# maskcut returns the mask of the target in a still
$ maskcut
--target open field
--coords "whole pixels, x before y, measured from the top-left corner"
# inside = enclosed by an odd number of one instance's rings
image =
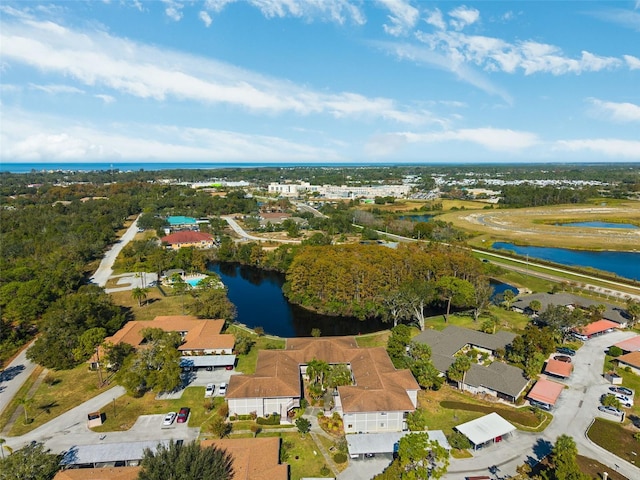
[[[592,204],[568,205],[515,209],[498,209],[469,212],[465,210],[447,213],[438,218],[452,223],[457,227],[477,235],[470,243],[476,246],[487,246],[496,241],[512,242],[522,245],[549,246],[579,249],[604,250],[637,250],[640,243],[640,229],[613,229],[585,227],[563,227],[555,223],[599,221],[618,223],[627,223],[640,226],[640,202],[629,201],[619,202],[599,199]]]

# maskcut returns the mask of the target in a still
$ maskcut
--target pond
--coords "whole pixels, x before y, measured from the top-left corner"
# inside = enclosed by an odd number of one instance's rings
[[[616,223],[596,221],[591,221],[589,222],[581,222],[563,223],[555,224],[559,226],[574,227],[603,228],[626,229],[638,229],[637,225],[630,224]]]
[[[547,247],[521,246],[503,242],[494,242],[492,248],[512,251],[521,256],[527,255],[533,259],[542,259],[563,265],[585,267],[613,273],[621,277],[640,281],[640,253],[630,252],[600,251],[589,251],[575,250]]]
[[[228,290],[228,297],[237,309],[237,321],[251,328],[262,327],[266,333],[286,338],[310,336],[312,328],[319,328],[323,336],[354,335],[374,332],[391,328],[391,324],[375,320],[361,321],[355,318],[320,315],[309,311],[288,302],[281,290],[285,280],[284,275],[279,273],[233,263],[217,263],[210,265],[209,269],[219,275]],[[494,289],[492,298],[508,289],[518,292],[515,287],[492,279],[491,284]],[[443,313],[439,310],[429,310],[424,313],[428,316]]]
[[[497,297],[505,292],[505,291],[510,290],[517,295],[518,293],[518,289],[512,285],[495,280],[491,278],[490,284],[493,289],[493,292],[491,296],[491,301],[495,301]]]
[[[322,336],[356,335],[384,330],[393,325],[376,320],[361,321],[356,318],[328,316],[314,313],[288,302],[281,289],[286,277],[282,274],[253,267],[230,263],[217,263],[210,265],[209,269],[218,274],[228,290],[228,297],[237,309],[237,321],[251,328],[262,327],[265,333],[286,338],[310,336],[312,328],[319,328]]]
[[[399,219],[404,220],[408,220],[414,222],[427,222],[435,216],[433,215],[422,214],[418,215],[403,215],[398,217]]]

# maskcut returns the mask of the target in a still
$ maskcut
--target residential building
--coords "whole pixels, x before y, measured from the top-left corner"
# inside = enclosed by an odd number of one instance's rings
[[[167,245],[167,248],[174,249],[174,250],[182,248],[194,248],[203,249],[212,248],[215,244],[213,235],[203,232],[188,230],[182,230],[165,236],[161,238],[161,242]]]
[[[618,357],[613,361],[617,361],[620,368],[627,368],[633,373],[640,376],[640,351],[636,351]]]
[[[343,417],[345,433],[401,431],[406,429],[406,415],[416,409],[419,386],[409,370],[396,370],[384,348],[359,348],[353,337],[332,337],[328,338],[298,338],[288,339],[285,351],[261,350],[258,355],[256,371],[253,375],[233,376],[229,383],[226,398],[229,403],[229,415],[255,413],[260,416],[277,412],[284,420],[289,410],[299,406],[303,393],[302,376],[306,374],[307,364],[314,359],[325,361],[331,365],[346,364],[351,370],[353,385],[337,387],[325,405],[326,410],[339,413]]]
[[[225,450],[233,458],[233,473],[232,480],[289,480],[288,464],[280,463],[280,439],[275,437],[249,438],[204,440],[200,443],[202,447],[214,447]]]
[[[137,466],[129,467],[117,467],[95,468],[74,468],[62,470],[57,473],[53,479],[54,480],[137,480],[141,468]]]

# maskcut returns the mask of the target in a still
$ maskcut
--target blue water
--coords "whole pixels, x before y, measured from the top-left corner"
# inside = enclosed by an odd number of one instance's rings
[[[409,220],[413,222],[428,222],[435,215],[430,215],[423,214],[419,215],[403,215],[398,217],[399,219],[404,220]]]
[[[374,332],[386,329],[393,325],[374,320],[361,321],[355,318],[343,317],[333,317],[316,314],[289,303],[283,293],[284,275],[251,267],[228,263],[217,263],[209,266],[210,270],[218,274],[228,290],[228,298],[237,308],[237,321],[251,328],[262,327],[265,333],[287,338],[310,336],[312,328],[319,328],[322,336],[352,335]]]
[[[584,251],[545,247],[519,246],[509,243],[497,242],[493,244],[493,249],[502,249],[512,251],[521,256],[529,255],[531,259],[541,259],[564,265],[571,266],[589,267],[606,272],[610,272],[622,277],[634,280],[640,280],[640,253],[626,252],[602,251]]]
[[[580,227],[603,228],[631,229],[636,229],[640,227],[630,224],[614,223],[606,222],[594,221],[592,222],[576,222],[570,223],[558,224],[559,226],[574,227]]]
[[[194,225],[197,223],[195,218],[183,216],[169,216],[167,219],[170,225],[177,225],[194,224]]]
[[[202,280],[203,279],[196,278],[194,279],[187,279],[186,282],[187,283],[193,287],[197,287]]]
[[[518,293],[518,289],[512,285],[494,280],[490,280],[490,284],[493,288],[493,292],[491,296],[492,301],[496,299],[500,295],[504,293],[505,291],[510,290],[517,295]]]

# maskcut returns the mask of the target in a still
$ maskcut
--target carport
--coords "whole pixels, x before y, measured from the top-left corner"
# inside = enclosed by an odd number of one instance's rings
[[[391,454],[397,450],[397,445],[402,437],[410,433],[427,433],[430,440],[436,441],[447,450],[452,450],[443,432],[439,430],[433,430],[424,432],[386,432],[382,433],[350,434],[346,436],[350,458],[358,458],[368,454]]]
[[[61,461],[61,466],[73,468],[95,468],[128,466],[138,466],[144,455],[144,450],[149,449],[155,453],[159,445],[168,446],[169,440],[155,440],[153,441],[125,442],[119,443],[105,443],[74,446],[65,452]]]
[[[225,368],[228,366],[235,367],[236,355],[204,355],[202,356],[182,356],[180,362],[180,367],[185,370],[211,367],[212,369],[219,368]]]
[[[548,408],[554,407],[565,385],[542,378],[541,377],[527,395],[527,398],[533,401],[541,403],[548,406]]]
[[[490,444],[500,442],[507,436],[517,429],[514,426],[494,412],[472,421],[460,425],[454,428],[467,437],[473,445],[474,450],[481,448]]]
[[[554,376],[562,378],[568,378],[571,374],[573,368],[571,363],[559,361],[554,359],[549,359],[544,369],[545,374]]]

